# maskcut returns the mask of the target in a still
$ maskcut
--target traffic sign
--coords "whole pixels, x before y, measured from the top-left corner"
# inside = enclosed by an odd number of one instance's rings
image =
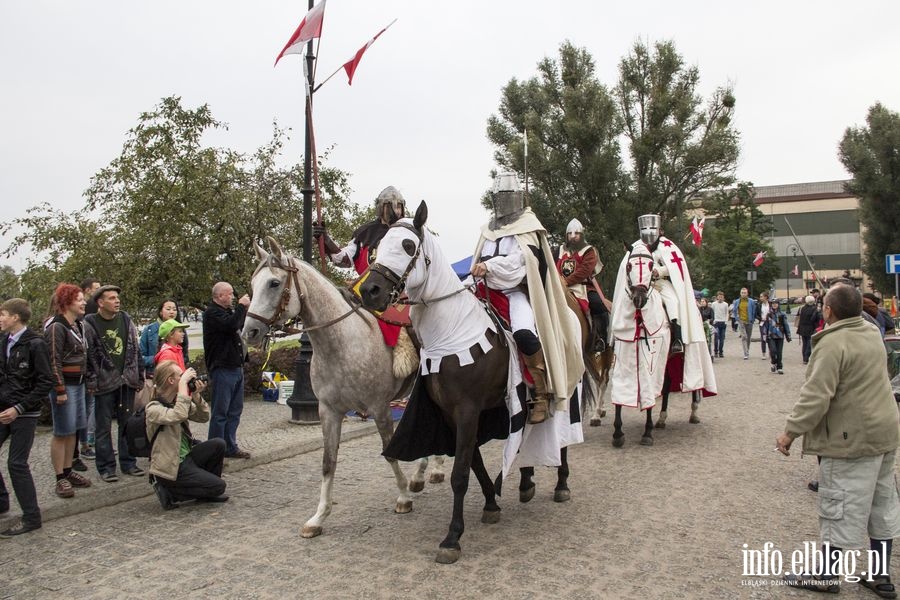
[[[900,254],[894,254],[890,255],[886,255],[886,273],[891,274],[900,274]]]

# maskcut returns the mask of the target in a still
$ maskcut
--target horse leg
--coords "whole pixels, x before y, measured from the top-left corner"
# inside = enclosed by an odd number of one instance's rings
[[[700,423],[700,419],[698,413],[700,403],[702,396],[702,391],[696,390],[692,392],[691,414],[689,419],[689,423],[694,424]]]
[[[443,468],[445,457],[442,455],[435,455],[430,457],[428,461],[430,469],[429,483],[436,484],[444,482],[445,478],[445,474]]]
[[[451,487],[454,495],[453,512],[447,535],[440,544],[436,562],[444,564],[451,564],[456,562],[462,553],[459,540],[465,530],[463,513],[465,496],[468,488],[470,472],[476,441],[478,415],[474,414],[467,419],[461,419],[457,420],[456,432],[457,436],[454,465],[451,474]]]
[[[483,523],[492,524],[500,521],[500,508],[496,501],[496,497],[494,485],[490,478],[485,467],[479,448],[476,447],[473,452],[472,469],[481,487],[485,500],[485,504],[481,521]]]
[[[332,491],[341,431],[343,416],[340,412],[328,407],[323,410],[320,403],[320,415],[323,440],[322,479],[320,493],[320,500],[315,515],[306,522],[301,530],[301,537],[310,538],[321,535],[323,522],[331,514],[332,500]]]
[[[608,382],[604,382],[601,377],[601,381],[597,382],[596,409],[590,419],[590,426],[601,426],[601,419],[607,414],[604,408],[605,394]]]
[[[533,481],[534,471],[534,467],[532,466],[520,468],[519,502],[523,503],[527,503],[534,497],[536,486]]]
[[[558,479],[554,494],[553,500],[556,502],[564,502],[570,500],[571,496],[570,491],[567,485],[567,481],[569,474],[569,467],[567,461],[567,446],[560,449],[561,464],[557,470]]]
[[[409,483],[409,492],[421,492],[424,488],[425,481],[424,476],[428,463],[428,457],[423,457],[415,462],[415,469],[411,476]]]
[[[394,474],[397,487],[400,493],[395,506],[395,512],[399,514],[405,514],[412,511],[412,500],[408,494],[410,486],[398,463],[395,459],[386,458]],[[391,419],[390,412],[380,410],[375,413],[374,418],[379,434],[382,440],[382,449],[386,448],[393,434],[393,424]]]
[[[671,384],[669,377],[666,375],[664,378],[662,390],[662,407],[656,424],[656,428],[663,429],[666,427],[667,413],[667,408],[669,399]]]
[[[654,442],[652,435],[653,427],[652,411],[652,407],[646,410],[646,415],[645,430],[642,437],[640,444],[647,446],[652,446]]]
[[[622,430],[621,405],[616,405],[615,408],[614,427],[613,440],[613,446],[619,448],[624,447],[624,434]]]

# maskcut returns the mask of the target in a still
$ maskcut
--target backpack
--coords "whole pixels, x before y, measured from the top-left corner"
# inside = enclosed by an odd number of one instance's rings
[[[156,431],[151,439],[148,440],[146,424],[146,412],[145,407],[141,407],[125,421],[124,435],[127,445],[129,453],[134,457],[150,457],[153,444],[160,432],[165,426],[161,425]]]

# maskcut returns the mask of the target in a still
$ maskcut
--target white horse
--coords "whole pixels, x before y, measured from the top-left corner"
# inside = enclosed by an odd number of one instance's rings
[[[652,285],[653,257],[647,246],[638,240],[623,260],[619,270],[613,300],[611,324],[616,358],[611,377],[611,401],[615,408],[613,444],[616,448],[624,445],[621,415],[622,406],[636,407],[646,411],[646,424],[641,444],[652,445],[652,409],[662,392],[670,340],[669,324],[661,296]]]
[[[270,253],[256,245],[256,252],[260,262],[251,280],[253,296],[242,334],[247,343],[253,345],[261,343],[269,330],[298,315],[314,348],[310,369],[311,384],[319,403],[319,414],[324,441],[322,481],[317,512],[303,526],[300,536],[308,538],[320,535],[332,508],[332,491],[343,418],[350,411],[361,411],[373,416],[384,447],[394,433],[389,402],[406,396],[412,378],[397,378],[393,372],[393,350],[385,344],[374,315],[350,304],[337,287],[309,264],[285,253],[273,239],[268,238]],[[399,493],[395,507],[396,513],[409,513],[413,508],[406,477],[395,460],[387,459],[394,474]],[[416,478],[423,481],[424,463],[418,466]]]

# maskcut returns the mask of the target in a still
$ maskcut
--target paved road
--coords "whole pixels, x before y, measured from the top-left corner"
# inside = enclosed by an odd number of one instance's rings
[[[805,593],[774,586],[775,579],[742,577],[742,543],[759,550],[767,540],[787,554],[816,538],[815,495],[804,488],[816,470],[814,458],[782,457],[773,451],[774,438],[791,406],[803,376],[797,343],[787,345],[786,375],[772,375],[756,348],[750,361],[740,360],[737,338],[728,339],[727,358],[716,363],[721,396],[704,400],[701,425],[688,425],[688,397],[674,398],[667,429],[656,432],[654,447],[638,446],[643,419],[636,411],[625,412],[627,443],[624,449],[612,449],[610,424],[586,430],[586,443],[571,450],[573,501],[555,505],[551,500],[555,472],[539,469],[537,495],[529,504],[520,504],[510,487],[501,501],[502,521],[494,525],[480,524],[481,501],[473,478],[466,506],[467,525],[460,562],[450,566],[434,564],[433,557],[448,524],[451,497],[448,483],[428,487],[415,498],[413,513],[395,516],[393,481],[387,466],[378,456],[378,436],[367,436],[342,444],[335,488],[337,503],[321,537],[304,541],[297,533],[318,502],[319,452],[307,453],[227,475],[232,502],[222,505],[198,505],[164,513],[152,496],[48,522],[40,532],[0,542],[1,598],[280,598],[297,597],[324,598],[737,598],[812,597]],[[844,598],[869,598],[871,593],[849,582],[841,593]],[[499,464],[499,444],[488,445],[485,459],[493,472]]]

